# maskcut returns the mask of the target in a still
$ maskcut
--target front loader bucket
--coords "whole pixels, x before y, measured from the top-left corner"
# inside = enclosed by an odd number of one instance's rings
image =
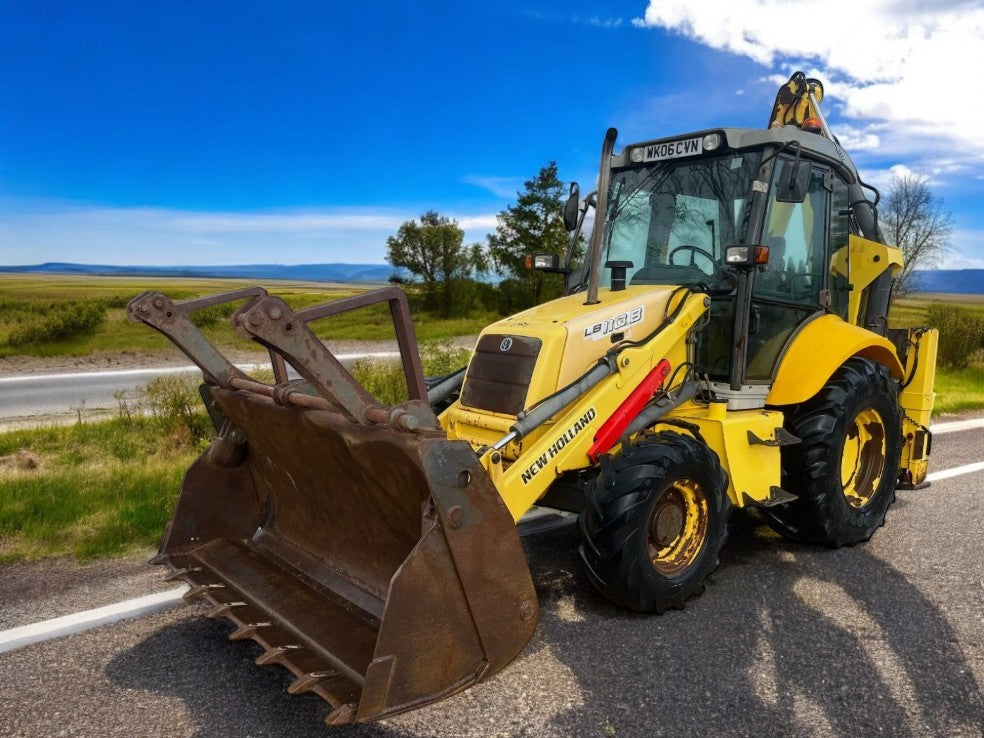
[[[187,597],[208,600],[211,615],[228,618],[235,626],[230,639],[252,638],[264,649],[256,664],[279,664],[295,674],[289,693],[315,692],[332,705],[328,723],[374,720],[425,704],[468,687],[508,664],[531,638],[537,619],[536,597],[513,520],[469,444],[448,440],[428,406],[415,348],[407,373],[413,400],[393,408],[382,407],[355,382],[306,326],[308,320],[372,301],[389,300],[395,318],[406,318],[405,299],[398,290],[389,289],[294,314],[282,301],[257,295],[233,317],[241,332],[258,340],[296,369],[306,381],[290,381],[275,357],[276,386],[253,382],[225,360],[187,320],[187,312],[202,303],[176,304],[153,292],[131,301],[130,314],[164,332],[204,369],[203,396],[220,430],[213,444],[189,470],[158,558],[192,586]],[[396,323],[402,349],[412,348],[412,325]]]

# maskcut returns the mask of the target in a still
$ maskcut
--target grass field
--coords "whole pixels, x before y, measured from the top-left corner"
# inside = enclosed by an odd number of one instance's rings
[[[928,306],[935,302],[941,302],[957,305],[973,312],[984,319],[984,295],[937,294],[931,293],[919,293],[898,298],[893,301],[890,317],[890,324],[894,327],[904,327],[924,325]]]
[[[979,409],[984,408],[984,356],[980,351],[970,366],[957,370],[938,365],[935,386],[937,395],[934,411],[935,415]],[[890,319],[891,327],[903,327],[925,325],[927,307],[934,303],[939,302],[956,305],[969,311],[984,322],[984,295],[968,295],[920,293],[896,299],[893,303]]]
[[[171,513],[183,474],[199,450],[176,434],[161,437],[159,425],[149,416],[95,423],[0,433],[0,562],[69,554],[81,559],[122,554],[134,547],[156,544]]]
[[[145,326],[132,323],[125,316],[125,305],[131,297],[148,290],[158,290],[177,300],[238,289],[255,283],[245,280],[169,279],[47,275],[0,274],[0,358],[17,355],[51,357],[163,351],[172,347],[167,339]],[[37,313],[40,306],[69,301],[95,301],[105,306],[105,320],[92,333],[11,346],[7,340],[22,321]],[[384,304],[313,323],[312,327],[321,338],[331,340],[388,340],[395,337],[388,309]],[[266,281],[264,285],[271,293],[281,297],[295,310],[362,292],[370,287],[319,283]],[[446,318],[418,315],[414,325],[420,340],[440,340],[475,334],[499,316],[480,311],[471,314]],[[255,342],[235,336],[229,325],[228,316],[238,304],[213,314],[215,319],[202,327],[205,334],[220,347],[263,353]]]
[[[171,513],[184,472],[205,445],[208,434],[207,421],[190,387],[174,379],[160,382],[147,393],[151,416],[121,408],[119,417],[106,421],[0,433],[0,562],[68,554],[83,559],[124,554],[134,548],[155,546]],[[95,299],[122,305],[132,294],[162,286],[155,280],[81,279],[14,279],[0,276],[0,297],[10,300]],[[119,350],[122,345],[153,351],[168,344],[148,329],[126,323],[121,307],[110,307],[108,321],[91,336],[38,348],[40,355]],[[938,370],[936,413],[984,408],[984,364],[979,360],[964,370]],[[389,404],[406,396],[402,374],[390,365],[366,360],[353,369],[365,386]],[[928,306],[937,298],[957,302],[984,316],[984,297],[920,296],[898,300],[891,318],[894,326],[921,324]],[[286,283],[273,289],[298,308],[354,292],[346,286]],[[452,320],[417,322],[420,335],[434,338],[478,332],[486,321],[480,315]],[[455,369],[467,359],[462,352],[437,343],[424,347],[425,372],[434,376]],[[234,289],[246,283],[234,280],[179,280],[165,292],[179,298]],[[378,316],[379,326],[363,315],[333,327],[335,338],[386,338],[380,333],[385,315]],[[206,326],[206,332],[218,331],[217,326]]]
[[[70,554],[80,559],[124,554],[135,547],[155,546],[174,506],[184,472],[211,439],[211,428],[192,381],[171,376],[154,380],[133,406],[122,405],[117,416],[111,420],[0,433],[0,562]],[[393,404],[408,398],[402,368],[390,362],[363,360],[352,369],[357,379],[384,403]],[[425,374],[435,377],[455,370],[467,363],[468,351],[445,344],[424,344],[421,351]],[[259,379],[272,381],[272,371]]]

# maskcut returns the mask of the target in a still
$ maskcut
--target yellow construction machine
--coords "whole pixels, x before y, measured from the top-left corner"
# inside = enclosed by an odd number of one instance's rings
[[[129,316],[164,333],[203,369],[202,396],[216,428],[215,441],[189,471],[157,558],[217,615],[233,622],[232,639],[253,639],[263,648],[256,663],[282,665],[295,674],[290,693],[315,692],[331,704],[328,723],[374,720],[438,700],[474,684],[507,665],[529,641],[537,624],[537,600],[515,523],[535,504],[579,512],[580,556],[589,579],[606,598],[627,609],[656,613],[683,606],[716,567],[733,506],[753,508],[784,536],[834,547],[864,542],[883,523],[897,486],[921,487],[927,474],[937,334],[924,328],[891,329],[887,319],[893,278],[903,266],[900,250],[885,244],[877,221],[877,193],[866,185],[821,116],[821,84],[798,73],[781,89],[767,129],[718,128],[616,148],[614,128],[604,138],[598,191],[581,201],[575,186],[563,216],[572,235],[570,256],[532,255],[532,267],[565,275],[567,295],[495,323],[482,332],[468,366],[448,377],[424,380],[405,295],[393,287],[298,311],[258,287],[179,303],[160,293],[143,293],[128,305]],[[368,393],[310,330],[309,322],[381,302],[389,305],[403,357],[409,400],[390,408]],[[236,331],[269,349],[276,379],[266,384],[243,374],[204,337],[189,317],[194,310],[229,301],[244,302],[231,319]],[[574,257],[585,214],[593,208],[595,224],[583,263]]]

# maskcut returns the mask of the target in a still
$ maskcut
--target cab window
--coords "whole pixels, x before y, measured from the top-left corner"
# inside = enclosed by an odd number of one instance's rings
[[[790,160],[779,160],[778,173],[774,176],[762,243],[770,249],[769,260],[763,272],[756,276],[754,294],[768,299],[805,304],[818,304],[828,266],[825,262],[824,245],[827,222],[827,191],[824,185],[825,170],[813,166],[806,198],[802,203],[779,202],[776,198],[777,182],[789,175]]]
[[[828,225],[828,192],[825,186],[826,169],[813,165],[807,195],[802,203],[780,202],[776,196],[779,182],[789,175],[792,160],[780,159],[774,175],[763,232],[763,244],[769,247],[769,260],[764,269],[755,275],[749,328],[746,379],[752,381],[769,381],[774,373],[778,359],[791,336],[802,323],[820,310],[820,293],[824,288],[829,267],[825,253],[825,242]]]

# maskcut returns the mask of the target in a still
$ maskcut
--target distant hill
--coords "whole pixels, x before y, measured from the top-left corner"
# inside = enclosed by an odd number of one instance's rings
[[[984,269],[964,269],[962,270],[918,270],[914,272],[915,280],[915,287],[913,291],[935,293],[984,294]]]
[[[127,266],[62,263],[46,263],[29,266],[0,266],[0,272],[40,274],[83,274],[109,276],[128,276],[273,279],[337,282],[385,282],[398,270],[387,264],[306,264],[290,265],[268,264],[219,266]]]
[[[51,262],[37,265],[23,266],[0,266],[0,272],[42,274],[83,274],[115,276],[276,279],[336,282],[386,282],[392,274],[404,272],[387,264],[306,264],[290,265],[264,264],[217,266],[193,266],[181,267],[94,265]],[[936,293],[984,294],[984,269],[966,269],[962,270],[919,270],[915,272],[916,285],[914,291]]]

